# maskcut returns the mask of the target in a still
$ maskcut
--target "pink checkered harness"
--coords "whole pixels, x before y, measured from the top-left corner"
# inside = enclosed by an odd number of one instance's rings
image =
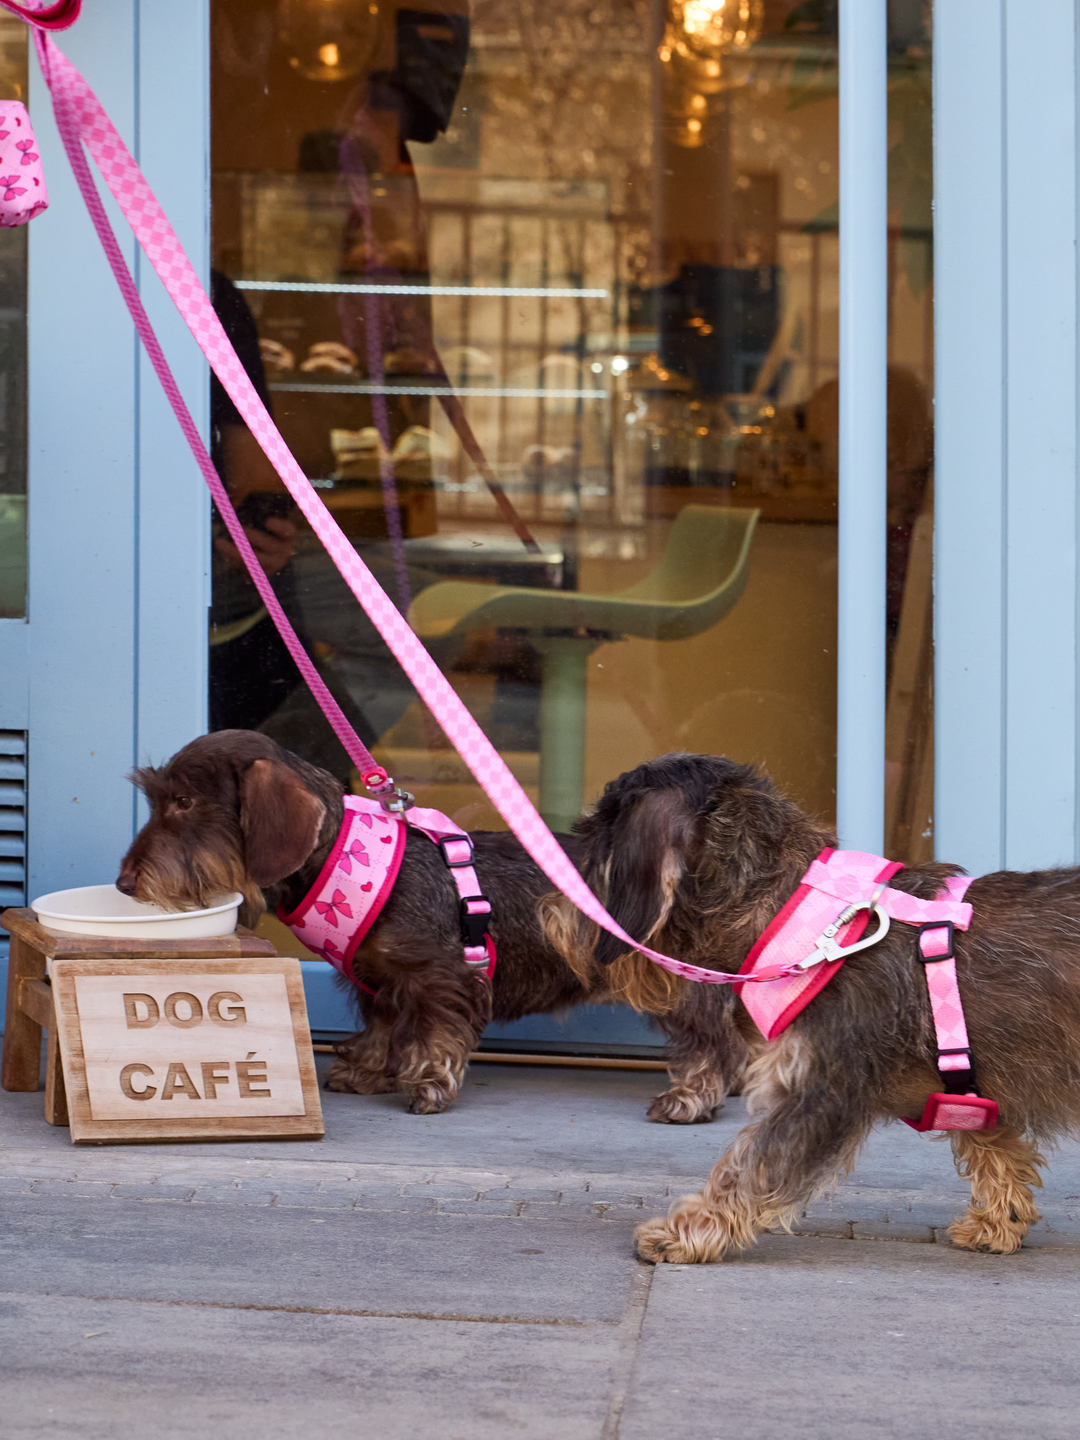
[[[977,1096],[970,1046],[956,972],[953,932],[969,928],[973,907],[963,899],[972,877],[949,877],[940,896],[927,902],[888,887],[887,881],[904,866],[864,852],[825,849],[811,864],[796,891],[752,948],[740,973],[749,978],[782,966],[787,973],[765,984],[736,987],[750,1015],[766,1040],[774,1040],[825,986],[848,957],[881,941],[893,920],[918,927],[919,955],[925,968],[937,1041],[937,1064],[944,1091],[930,1095],[921,1120],[904,1122],[919,1130],[993,1130],[999,1114],[996,1103]],[[876,931],[864,936],[872,915],[878,920]]]
[[[321,956],[369,995],[377,992],[353,974],[353,961],[358,947],[385,906],[398,876],[405,847],[406,824],[423,833],[437,846],[457,887],[464,960],[467,969],[482,979],[491,980],[496,966],[496,950],[487,929],[493,912],[489,901],[481,892],[473,861],[473,847],[469,836],[437,810],[412,807],[406,816],[400,812],[388,814],[378,801],[351,795],[344,797],[345,815],[333,848],[310,891],[291,913],[278,906],[278,918],[311,950]]]

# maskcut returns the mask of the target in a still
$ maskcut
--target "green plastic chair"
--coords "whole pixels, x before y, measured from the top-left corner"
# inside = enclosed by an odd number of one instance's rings
[[[608,595],[452,581],[437,583],[418,594],[408,615],[417,636],[428,641],[487,627],[525,630],[543,658],[540,721],[540,811],[552,828],[568,831],[583,805],[587,671],[588,657],[600,645],[631,636],[665,641],[688,638],[711,628],[731,610],[743,592],[748,575],[750,548],[760,510],[686,505],[675,520],[659,563],[649,575],[626,591]]]

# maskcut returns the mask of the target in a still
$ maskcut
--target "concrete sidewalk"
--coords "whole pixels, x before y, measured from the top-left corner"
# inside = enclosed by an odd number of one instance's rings
[[[746,1114],[736,1099],[712,1126],[662,1127],[645,1122],[644,1105],[663,1077],[647,1073],[479,1065],[473,1067],[457,1106],[444,1116],[407,1116],[399,1096],[323,1096],[328,1138],[321,1143],[79,1148],[42,1121],[42,1096],[0,1094],[0,1320],[5,1436],[201,1436],[218,1427],[238,1436],[291,1437],[342,1424],[379,1440],[483,1440],[512,1432],[553,1440],[671,1436],[898,1435],[1008,1435],[1020,1420],[1048,1437],[1075,1433],[1079,1307],[1069,1298],[1080,1274],[1080,1145],[1054,1155],[1040,1204],[1044,1217],[1020,1255],[1003,1259],[954,1251],[942,1230],[966,1202],[947,1147],[895,1125],[875,1135],[855,1176],[804,1216],[799,1238],[767,1237],[755,1251],[717,1267],[641,1267],[632,1256],[631,1228],[701,1181]]]

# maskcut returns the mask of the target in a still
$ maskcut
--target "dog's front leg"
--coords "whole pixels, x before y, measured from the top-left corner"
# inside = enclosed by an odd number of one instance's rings
[[[808,1047],[800,1045],[797,1034],[790,1032],[749,1066],[743,1089],[751,1111],[769,1107],[763,1119],[741,1131],[714,1169],[703,1191],[677,1200],[666,1218],[649,1221],[636,1229],[635,1237],[640,1258],[653,1263],[702,1263],[721,1260],[728,1248],[748,1246],[764,1230],[788,1227],[816,1192],[833,1183],[850,1169],[874,1116],[858,1092],[812,1076]]]
[[[391,1028],[386,1018],[372,1014],[366,1017],[366,1029],[335,1046],[337,1056],[327,1072],[326,1088],[331,1091],[364,1094],[386,1093],[397,1088],[396,1078],[389,1067],[389,1055]]]
[[[442,976],[420,975],[413,983],[417,992],[408,999],[398,995],[399,1017],[394,1027],[388,1063],[396,1075],[397,1084],[406,1097],[410,1114],[436,1114],[448,1109],[458,1094],[470,1056],[491,1015],[491,984],[465,972],[448,982]]]
[[[1032,1188],[1043,1186],[1037,1167],[1047,1164],[1031,1142],[1012,1129],[1000,1126],[992,1132],[952,1132],[951,1141],[958,1173],[971,1182],[972,1202],[964,1217],[951,1223],[947,1232],[954,1245],[1008,1255],[1019,1249],[1028,1226],[1040,1218],[1034,1203]]]

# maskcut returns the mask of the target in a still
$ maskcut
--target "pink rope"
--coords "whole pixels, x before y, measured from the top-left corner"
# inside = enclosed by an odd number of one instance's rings
[[[362,772],[375,763],[346,720],[300,644],[254,554],[185,405],[125,265],[78,142],[83,140],[147,257],[222,384],[340,573],[496,809],[546,876],[591,920],[668,971],[687,979],[710,984],[772,980],[792,973],[792,966],[763,969],[750,977],[692,966],[652,950],[631,938],[593,895],[504,762],[338,526],[289,451],[240,362],[184,250],[140,170],[90,86],[49,36],[35,29],[35,39],[44,77],[52,95],[61,136],[98,234],[140,336],[194,456],[262,598],[300,670],[341,741]]]

